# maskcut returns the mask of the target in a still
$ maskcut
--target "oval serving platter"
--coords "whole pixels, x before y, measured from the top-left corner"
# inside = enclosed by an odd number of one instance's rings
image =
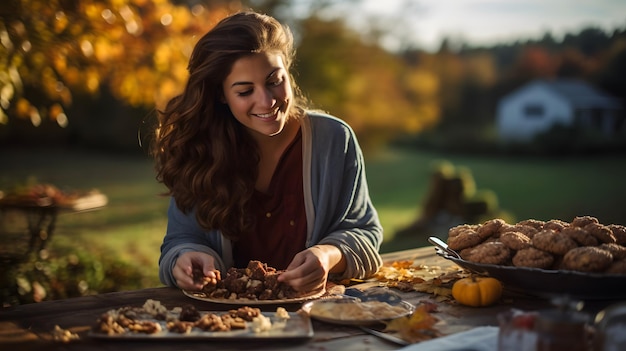
[[[406,316],[412,314],[415,310],[415,306],[408,302],[403,300],[394,303],[393,306],[398,308],[400,311],[392,316],[388,316],[385,318],[376,318],[370,319],[356,318],[352,319],[348,318],[343,318],[337,314],[335,316],[316,314],[314,308],[317,304],[324,304],[328,310],[332,310],[336,305],[333,304],[349,304],[368,303],[366,302],[361,302],[358,298],[348,297],[344,298],[330,299],[323,299],[307,302],[302,306],[302,310],[308,314],[312,318],[324,322],[345,325],[369,325],[383,323],[386,321]]]

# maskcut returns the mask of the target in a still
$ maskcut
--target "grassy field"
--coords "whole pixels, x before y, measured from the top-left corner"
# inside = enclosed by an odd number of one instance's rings
[[[500,207],[518,220],[532,218],[545,220],[555,218],[569,220],[578,215],[594,215],[604,223],[626,223],[626,156],[600,156],[556,159],[552,158],[499,158],[445,155],[428,152],[411,152],[387,151],[367,156],[367,170],[371,196],[378,210],[385,231],[384,252],[426,245],[426,237],[431,234],[446,238],[446,227],[434,232],[411,236],[396,236],[395,232],[411,223],[418,216],[421,204],[427,191],[433,163],[444,159],[458,166],[468,167],[472,172],[478,189],[489,189],[497,194]],[[64,213],[60,215],[51,248],[58,246],[72,246],[79,250],[103,249],[114,252],[125,260],[142,267],[146,275],[145,285],[158,285],[157,266],[160,245],[166,226],[167,199],[159,195],[165,189],[155,181],[151,160],[146,157],[98,153],[93,151],[49,149],[45,150],[0,150],[0,188],[16,182],[23,182],[30,176],[41,182],[52,183],[63,189],[87,190],[96,188],[108,196],[109,204],[101,210],[81,213]]]
[[[428,188],[433,162],[446,160],[458,167],[468,167],[474,176],[477,189],[494,191],[497,195],[500,208],[518,220],[531,218],[543,220],[558,219],[569,221],[579,215],[594,215],[603,223],[626,223],[626,208],[623,203],[626,198],[626,155],[550,158],[496,157],[451,155],[417,152],[395,152],[373,156],[368,163],[368,179],[373,200],[380,213],[386,233],[383,251],[397,250],[405,246],[411,247],[427,243],[425,237],[394,238],[394,232],[411,222],[417,215]],[[443,227],[439,232],[431,233],[445,238],[447,231]]]

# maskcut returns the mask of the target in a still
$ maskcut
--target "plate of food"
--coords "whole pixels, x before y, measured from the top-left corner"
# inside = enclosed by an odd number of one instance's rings
[[[278,276],[283,272],[257,260],[251,260],[245,268],[230,267],[223,278],[217,269],[214,273],[216,278],[207,278],[199,271],[194,271],[194,279],[203,283],[204,285],[201,291],[182,291],[186,296],[207,302],[238,305],[259,305],[278,304],[299,303],[321,297],[327,293],[324,289],[310,292],[297,292],[290,285],[278,281]]]
[[[307,339],[313,336],[312,324],[309,317],[305,313],[287,312],[283,307],[278,307],[275,312],[262,312],[257,308],[245,306],[227,311],[199,311],[192,305],[186,305],[169,309],[164,306],[158,301],[148,299],[142,307],[124,307],[107,311],[99,317],[89,333],[90,338],[115,340],[124,339],[170,339],[174,340],[189,339],[260,339],[264,340],[279,339]]]
[[[308,314],[311,318],[321,321],[335,324],[350,325],[371,325],[406,316],[412,314],[416,307],[406,301],[402,300],[390,302],[377,300],[378,299],[364,300],[350,296],[346,296],[342,298],[322,299],[307,302],[302,306],[302,310]]]
[[[287,298],[273,298],[265,299],[238,297],[235,296],[231,298],[227,297],[212,297],[211,295],[201,291],[199,292],[189,291],[183,290],[183,293],[187,296],[194,299],[207,302],[222,304],[239,305],[247,305],[251,306],[262,305],[291,304],[300,303],[319,298],[325,295],[326,291],[313,292]]]

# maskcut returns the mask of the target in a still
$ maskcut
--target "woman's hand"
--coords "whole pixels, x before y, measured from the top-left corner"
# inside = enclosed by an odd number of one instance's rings
[[[176,282],[176,285],[181,289],[193,291],[200,291],[206,283],[204,280],[194,279],[194,270],[201,271],[204,277],[208,277],[213,279],[217,278],[214,271],[215,269],[215,261],[213,256],[202,252],[185,252],[178,257],[172,272]]]
[[[337,273],[345,270],[345,259],[340,251],[336,246],[330,245],[316,245],[298,253],[289,265],[284,273],[280,274],[278,278],[279,282],[284,282],[290,285],[297,291],[304,292],[315,291],[319,291],[325,288],[326,283],[329,273]]]

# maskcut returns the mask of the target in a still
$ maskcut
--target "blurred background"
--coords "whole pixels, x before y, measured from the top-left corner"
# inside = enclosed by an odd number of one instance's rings
[[[605,224],[626,224],[626,127],[624,111],[626,92],[626,2],[615,0],[582,1],[494,0],[421,1],[331,0],[3,0],[0,6],[0,294],[4,306],[111,291],[160,286],[156,270],[160,244],[165,231],[167,202],[147,150],[156,110],[182,90],[187,77],[186,65],[195,41],[226,15],[247,8],[273,15],[291,27],[297,40],[296,80],[314,105],[346,121],[354,128],[365,154],[370,192],[386,233],[382,253],[428,245],[427,236],[446,238],[450,226],[501,217],[511,223],[529,218],[572,220],[575,216],[592,215]]]

